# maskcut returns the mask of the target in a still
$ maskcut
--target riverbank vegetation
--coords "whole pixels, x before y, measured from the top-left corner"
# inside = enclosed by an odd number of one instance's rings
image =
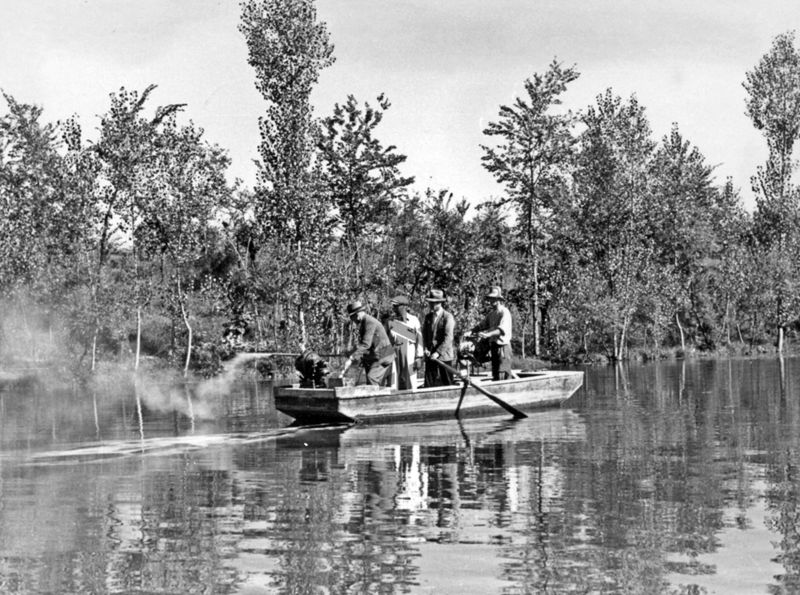
[[[779,35],[757,64],[742,72],[747,114],[763,135],[769,158],[750,180],[756,200],[752,212],[743,208],[735,180],[715,182],[713,162],[676,125],[660,138],[651,129],[644,104],[602,89],[593,104],[573,113],[561,105],[579,71],[556,60],[524,81],[524,93],[486,125],[482,164],[503,185],[503,194],[476,204],[452,195],[447,188],[414,189],[412,173],[401,169],[406,155],[381,134],[381,122],[392,104],[376,87],[375,98],[344,97],[339,105],[311,107],[310,96],[321,72],[335,61],[334,47],[310,0],[248,0],[242,3],[240,29],[263,101],[257,182],[251,187],[228,180],[226,149],[208,142],[185,104],[154,105],[155,87],[111,92],[107,111],[94,121],[46,122],[42,108],[4,93],[7,110],[0,120],[0,284],[4,306],[1,350],[6,357],[42,358],[63,351],[89,371],[102,360],[119,359],[138,367],[143,357],[155,357],[185,370],[213,371],[237,350],[296,352],[303,346],[339,354],[352,339],[343,308],[352,299],[365,299],[377,314],[388,311],[388,297],[403,291],[421,311],[428,288],[444,289],[461,332],[471,327],[481,315],[483,293],[492,285],[502,286],[514,316],[517,355],[563,361],[595,361],[694,353],[784,351],[797,334],[800,311],[800,196],[794,182],[794,143],[800,133],[800,55],[792,33]]]

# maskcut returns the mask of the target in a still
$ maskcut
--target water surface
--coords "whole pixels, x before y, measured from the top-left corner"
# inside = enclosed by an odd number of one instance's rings
[[[585,387],[564,405],[513,422],[499,410],[497,418],[351,427],[292,428],[272,405],[269,386],[244,381],[227,391],[119,382],[101,391],[41,382],[0,391],[0,592],[5,593],[720,593],[791,593],[800,591],[800,359],[684,362],[587,370]]]

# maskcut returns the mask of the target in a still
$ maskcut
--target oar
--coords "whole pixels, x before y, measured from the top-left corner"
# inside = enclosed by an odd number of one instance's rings
[[[526,418],[527,416],[524,412],[514,407],[470,380],[469,375],[462,377],[460,371],[436,359],[429,359],[429,361],[433,361],[463,380],[465,386],[471,386],[483,394],[502,407],[516,418]],[[461,397],[463,397],[465,391],[462,391]],[[460,398],[458,407],[460,408],[461,402]]]
[[[462,389],[460,393],[459,399],[455,412],[455,416],[459,418],[459,414],[462,403],[467,389],[468,389],[469,385],[466,381],[465,383],[464,381]]]

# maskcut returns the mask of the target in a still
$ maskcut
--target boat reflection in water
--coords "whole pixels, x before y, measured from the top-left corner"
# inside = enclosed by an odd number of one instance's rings
[[[800,359],[683,362],[592,370],[583,388],[560,408],[541,410],[515,422],[498,408],[499,417],[381,425],[287,427],[289,420],[275,410],[269,385],[246,382],[217,393],[116,386],[109,393],[36,385],[0,389],[0,593],[361,593],[731,593],[800,593],[800,541],[797,536],[800,501],[797,462],[800,455]]]
[[[528,419],[489,418],[310,430],[279,438],[275,444],[296,472],[299,484],[276,520],[277,524],[294,524],[307,538],[292,540],[312,547],[290,548],[283,553],[286,568],[326,569],[312,582],[333,589],[376,589],[388,581],[424,587],[432,592],[494,592],[510,585],[504,577],[512,566],[530,572],[528,559],[546,565],[547,535],[538,533],[535,520],[559,511],[564,487],[563,448],[586,437],[582,417],[568,409],[552,409],[531,413]],[[297,497],[305,501],[302,520],[290,503]],[[331,585],[328,578],[341,577],[347,584]],[[284,578],[290,582],[297,578],[288,572]],[[319,514],[327,519],[315,526]]]

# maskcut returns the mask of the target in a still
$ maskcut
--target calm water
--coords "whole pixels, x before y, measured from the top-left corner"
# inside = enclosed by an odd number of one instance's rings
[[[587,370],[586,386],[563,407],[514,422],[505,417],[459,422],[453,420],[405,425],[295,429],[271,407],[268,387],[241,383],[228,392],[202,385],[189,392],[149,383],[135,389],[123,381],[100,391],[57,388],[50,382],[0,392],[0,592],[5,593],[649,593],[796,593],[800,587],[800,359],[676,363]]]

